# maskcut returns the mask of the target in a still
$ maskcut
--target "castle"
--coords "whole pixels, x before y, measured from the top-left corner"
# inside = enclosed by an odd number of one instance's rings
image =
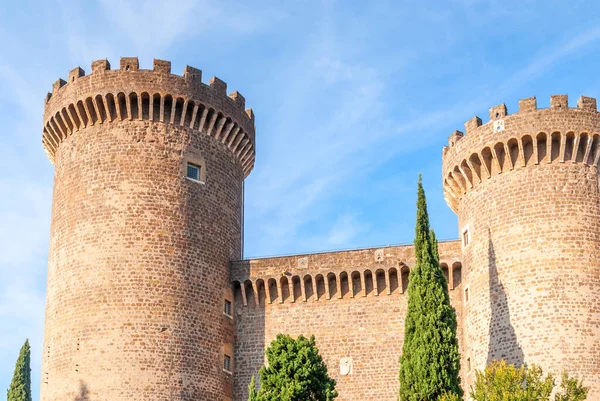
[[[337,385],[340,401],[397,400],[398,362],[402,347],[409,270],[415,264],[412,245],[248,260],[242,260],[243,183],[255,164],[255,117],[238,91],[227,96],[226,83],[214,77],[205,85],[198,69],[186,67],[183,76],[171,74],[171,62],[154,60],[153,70],[140,70],[137,58],[121,58],[119,69],[112,69],[107,60],[93,61],[91,75],[78,68],[69,72],[68,81],[58,80],[46,98],[42,144],[55,168],[41,390],[42,401],[88,400],[93,401],[143,400],[246,401],[249,380],[264,363],[264,350],[277,333],[313,335]],[[440,260],[457,314],[463,387],[473,383],[475,372],[496,357],[518,364],[539,364],[546,370],[560,373],[563,369],[585,378],[592,400],[600,400],[600,199],[598,165],[600,158],[600,118],[594,98],[580,97],[576,108],[569,108],[567,96],[552,96],[549,109],[538,109],[535,98],[520,100],[519,111],[509,115],[504,104],[490,109],[490,121],[484,124],[476,117],[466,123],[466,134],[454,131],[442,153],[444,198],[459,218],[459,240],[440,243]]]

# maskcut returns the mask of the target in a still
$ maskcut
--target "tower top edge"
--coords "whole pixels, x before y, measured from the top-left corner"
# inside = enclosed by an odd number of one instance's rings
[[[227,83],[216,76],[211,78],[207,84],[202,82],[202,70],[186,65],[182,75],[172,74],[170,60],[153,59],[153,69],[141,69],[138,57],[120,57],[119,69],[111,69],[111,63],[106,59],[96,60],[91,63],[91,73],[87,74],[81,67],[76,67],[69,72],[67,80],[60,78],[53,83],[51,91],[45,96],[45,115],[59,107],[65,100],[73,96],[111,91],[128,93],[147,91],[152,97],[153,92],[184,96],[207,102],[216,109],[221,103],[226,102],[229,107],[237,109],[239,116],[254,125],[254,114],[252,109],[245,109],[245,98],[240,92],[235,91],[227,95]]]
[[[568,95],[551,95],[549,108],[538,108],[536,97],[523,98],[519,100],[519,107],[516,112],[509,114],[505,103],[489,108],[489,119],[485,124],[479,116],[475,116],[464,123],[464,131],[456,130],[448,137],[448,145],[443,148],[443,157],[447,156],[448,151],[459,144],[464,145],[466,137],[475,142],[482,142],[491,132],[499,135],[503,132],[515,133],[513,128],[518,128],[524,134],[537,134],[536,130],[541,131],[548,131],[564,129],[561,125],[559,116],[568,116],[565,121],[573,121],[584,115],[595,115],[600,123],[600,113],[598,113],[596,98],[584,96],[580,96],[575,107],[569,107]],[[557,116],[556,120],[551,116]],[[509,124],[514,121],[517,124]]]

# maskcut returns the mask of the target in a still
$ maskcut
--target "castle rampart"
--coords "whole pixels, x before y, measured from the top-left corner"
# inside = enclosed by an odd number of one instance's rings
[[[284,332],[293,335],[315,335],[318,347],[326,362],[330,373],[337,381],[340,401],[375,399],[385,401],[397,401],[397,386],[398,363],[402,348],[407,301],[408,274],[415,261],[412,245],[245,260],[233,262],[231,272],[235,301],[235,320],[236,332],[234,385],[235,401],[247,400],[247,385],[264,362],[264,350],[279,332]],[[462,307],[460,243],[456,241],[440,243],[441,266],[450,284],[450,295],[459,319],[458,337],[462,347]]]
[[[390,247],[289,256],[246,260],[233,262],[231,269],[231,279],[235,292],[239,291],[244,306],[248,306],[248,302],[255,305],[262,303],[305,302],[311,298],[321,301],[347,297],[353,298],[370,294],[375,296],[405,293],[408,287],[408,276],[413,263],[412,249],[409,245]],[[454,289],[453,272],[461,270],[461,263],[455,255],[454,259],[441,259],[440,265],[448,281],[450,290]],[[339,265],[339,259],[346,259],[345,253],[364,254],[363,257],[374,257],[375,266],[369,260],[361,261],[361,265],[355,266]],[[390,266],[389,258],[405,256],[408,261],[398,260]],[[442,242],[444,250],[449,247]]]
[[[537,364],[559,376],[564,369],[583,378],[590,389],[590,400],[600,397],[600,200],[598,165],[600,157],[600,115],[597,111],[595,98],[580,97],[577,108],[569,108],[567,96],[552,96],[549,109],[537,109],[535,98],[521,100],[519,113],[508,114],[504,104],[490,109],[490,122],[483,125],[477,117],[466,123],[466,136],[457,131],[449,137],[449,146],[443,150],[443,181],[446,201],[458,216],[462,251],[464,296],[463,315],[465,328],[463,358],[468,360],[467,383],[473,383],[475,369],[481,369],[494,359],[504,359],[513,364]]]

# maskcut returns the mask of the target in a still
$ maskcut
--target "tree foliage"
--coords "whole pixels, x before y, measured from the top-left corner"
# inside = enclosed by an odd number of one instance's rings
[[[26,340],[20,351],[16,364],[12,381],[8,390],[7,401],[32,401],[31,388],[30,347],[28,340]]]
[[[564,371],[562,375],[561,386],[561,392],[556,394],[555,401],[582,401],[587,399],[589,389],[583,386],[583,380],[579,380],[572,378]]]
[[[318,352],[313,335],[310,339],[300,335],[296,340],[287,335],[279,334],[266,351],[267,359],[267,366],[262,367],[259,371],[260,383],[260,389],[256,391],[253,378],[249,388],[249,401],[333,401],[338,395],[335,389],[335,381],[329,377],[326,366]]]
[[[258,401],[258,393],[256,389],[255,377],[253,376],[250,383],[248,388],[249,396],[248,400],[251,401]]]
[[[438,399],[438,401],[463,401],[462,397],[454,393],[443,393]]]
[[[457,324],[455,311],[450,302],[447,282],[439,264],[438,246],[434,233],[430,229],[424,190],[419,175],[416,225],[414,245],[416,262],[409,275],[408,298],[408,309],[405,321],[405,335],[399,371],[400,386],[399,401],[421,401],[438,399],[445,393],[463,396],[463,391],[460,386],[460,358],[456,333]]]
[[[503,361],[494,361],[482,372],[477,370],[475,383],[471,390],[471,396],[474,401],[550,401],[555,384],[554,377],[550,374],[545,375],[540,367],[533,365],[528,368],[522,366],[518,368]],[[561,387],[561,391],[556,392],[554,401],[584,401],[587,397],[588,389],[584,387],[582,382],[570,377],[567,373],[563,373]]]

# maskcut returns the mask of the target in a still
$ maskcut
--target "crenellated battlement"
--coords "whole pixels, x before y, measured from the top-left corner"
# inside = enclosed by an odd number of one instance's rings
[[[532,97],[519,100],[519,110],[513,114],[509,114],[505,103],[489,108],[489,118],[488,122],[484,124],[481,118],[476,115],[465,123],[465,132],[467,136],[474,135],[487,132],[489,125],[493,125],[495,121],[511,118],[520,114],[525,113],[540,112],[546,114],[549,112],[570,112],[568,111],[579,112],[583,111],[592,112],[597,112],[597,102],[595,98],[582,96],[578,99],[576,107],[569,108],[567,95],[552,95],[550,98],[550,108],[537,108],[537,97]],[[452,140],[454,133],[449,137],[449,147],[455,146],[456,141]]]
[[[231,273],[231,280],[234,292],[243,306],[258,306],[268,304],[330,301],[375,296],[402,296],[407,292],[409,272],[414,264],[413,246],[398,246],[393,247],[364,249],[338,252],[247,260],[232,262]],[[454,290],[460,283],[462,265],[458,258],[460,243],[453,241],[439,243],[443,256],[440,265],[447,279],[450,290]]]
[[[141,120],[176,125],[212,136],[229,148],[238,157],[246,177],[253,168],[255,155],[255,133],[254,114],[252,109],[245,109],[245,98],[237,91],[227,94],[227,83],[216,77],[211,78],[208,84],[202,83],[202,71],[189,66],[185,67],[183,76],[171,74],[171,62],[155,59],[152,70],[139,69],[138,57],[125,57],[120,59],[119,70],[112,70],[108,60],[97,60],[92,63],[92,72],[88,76],[80,66],[70,71],[67,80],[59,79],[53,84],[51,92],[46,95],[44,118],[43,145],[48,156],[52,162],[61,142],[73,133],[94,125],[129,120]]]
[[[537,108],[537,101],[535,97],[519,100],[519,111],[510,115],[504,103],[489,109],[489,120],[485,125],[477,115],[465,123],[465,133],[456,130],[449,136],[448,145],[443,148],[443,170],[445,199],[451,208],[456,212],[459,199],[471,188],[501,173],[505,173],[514,169],[542,163],[563,163],[567,162],[580,163],[598,168],[600,156],[600,113],[598,113],[596,99],[582,96],[577,103],[577,107],[569,108],[567,95],[553,95],[550,99],[550,108]]]

